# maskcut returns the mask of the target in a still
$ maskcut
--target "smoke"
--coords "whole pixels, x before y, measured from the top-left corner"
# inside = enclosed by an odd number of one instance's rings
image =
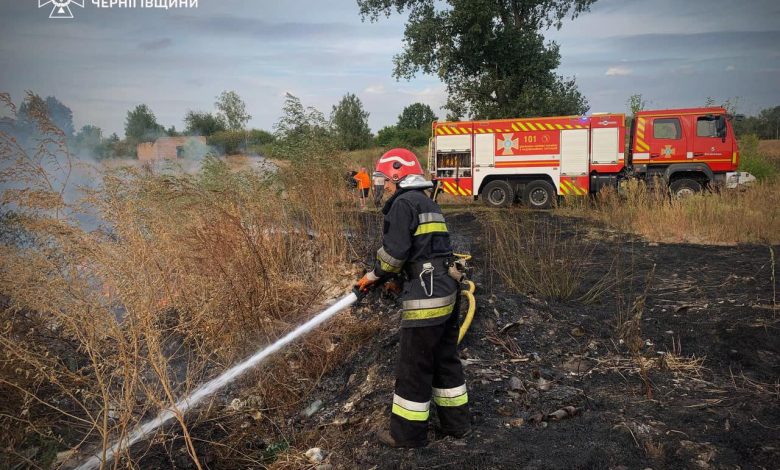
[[[66,130],[62,130],[60,120],[53,114],[51,102],[54,98],[44,100],[29,91],[18,111],[7,93],[0,93],[0,124],[0,217],[31,209],[20,202],[19,195],[33,191],[46,192],[61,199],[57,216],[73,223],[86,232],[101,230],[110,232],[112,228],[95,207],[87,203],[88,197],[99,193],[105,176],[120,167],[143,167],[156,174],[196,174],[200,172],[207,157],[223,154],[217,146],[206,144],[195,138],[188,139],[175,159],[163,159],[142,162],[128,155],[136,151],[131,142],[111,138],[103,139],[98,127],[86,125],[78,135],[72,137],[72,125]],[[278,168],[261,155],[248,157],[248,168],[263,173],[274,173]]]

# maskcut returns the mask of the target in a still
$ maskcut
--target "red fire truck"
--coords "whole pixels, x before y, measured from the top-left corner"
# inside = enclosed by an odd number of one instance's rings
[[[607,185],[618,186],[621,180],[634,177],[665,182],[673,195],[680,197],[711,187],[722,186],[732,187],[751,180],[753,176],[737,172],[739,153],[730,118],[724,108],[696,108],[639,112],[627,131],[625,114],[600,113],[587,116],[545,117],[459,122],[434,122],[429,157],[429,170],[439,192],[482,199],[490,206],[507,206],[520,198],[528,207],[542,209],[554,206],[559,197],[589,195]]]

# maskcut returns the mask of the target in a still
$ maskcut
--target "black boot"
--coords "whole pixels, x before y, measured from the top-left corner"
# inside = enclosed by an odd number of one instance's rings
[[[392,436],[389,430],[382,430],[377,433],[377,440],[383,444],[389,447],[394,448],[415,448],[424,447],[428,444],[425,442],[413,444],[405,443],[400,443],[395,440]]]

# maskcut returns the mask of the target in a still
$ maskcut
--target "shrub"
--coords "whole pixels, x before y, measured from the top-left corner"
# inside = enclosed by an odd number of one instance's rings
[[[233,155],[247,152],[258,153],[262,153],[263,148],[268,144],[273,143],[275,139],[272,133],[258,129],[253,129],[248,131],[240,130],[229,130],[217,132],[207,138],[207,144],[214,147],[220,152],[227,155]]]
[[[754,134],[750,134],[741,138],[739,143],[740,151],[740,163],[739,167],[740,171],[746,171],[752,174],[757,178],[761,180],[775,176],[778,170],[766,156],[759,152],[759,138]]]
[[[427,146],[430,135],[430,131],[422,129],[401,129],[396,126],[387,126],[378,131],[377,135],[375,140],[378,146],[386,148],[402,147],[407,148]]]
[[[247,133],[243,131],[226,130],[217,132],[212,135],[207,137],[207,144],[214,147],[224,154],[229,155],[237,154],[246,148]]]

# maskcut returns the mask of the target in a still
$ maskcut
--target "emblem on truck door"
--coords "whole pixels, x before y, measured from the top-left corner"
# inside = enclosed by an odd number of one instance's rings
[[[676,153],[676,149],[672,147],[670,146],[672,145],[667,145],[661,150],[661,154],[665,157],[670,158]]]

